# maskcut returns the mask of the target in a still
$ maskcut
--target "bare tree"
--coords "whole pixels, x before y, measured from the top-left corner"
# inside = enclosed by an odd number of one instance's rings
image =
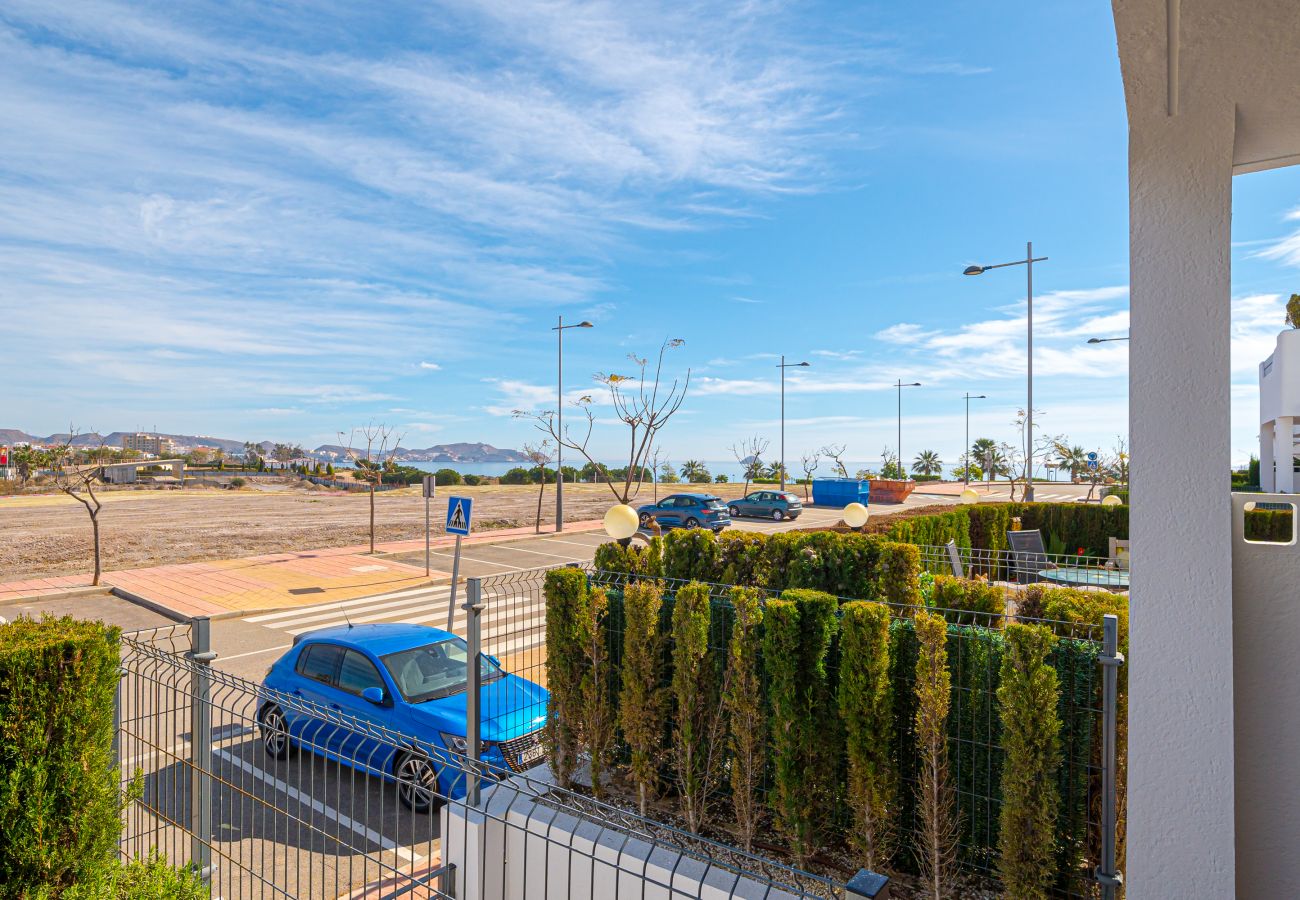
[[[757,435],[751,437],[731,446],[731,450],[738,463],[743,467],[745,482],[744,491],[747,495],[750,481],[761,473],[762,467],[762,457],[769,445],[770,441]]]
[[[1016,498],[1016,483],[1021,481],[1022,497],[1027,490],[1032,480],[1030,444],[1026,428],[1027,418],[1024,408],[1017,410],[1017,416],[1013,423],[1017,432],[1018,439],[1016,444],[1002,443],[998,445],[998,449],[1005,459],[1011,494],[1010,499],[1014,502]],[[1037,436],[1032,443],[1032,459],[1045,458],[1067,439],[1063,434]],[[1035,416],[1040,418],[1043,414],[1042,410],[1034,410]]]
[[[806,454],[801,457],[801,466],[804,473],[805,501],[810,499],[809,492],[813,474],[818,467],[821,458],[819,453],[815,452],[811,454]]]
[[[539,491],[535,527],[535,532],[541,534],[541,518],[544,490],[546,482],[546,467],[555,457],[550,441],[545,438],[540,445],[536,445],[525,443],[523,449],[524,454],[539,469]]]
[[[375,553],[375,489],[382,484],[384,470],[392,465],[402,437],[385,424],[372,422],[363,428],[353,428],[348,437],[346,451],[354,466],[353,478],[367,482],[369,497],[369,553]],[[359,442],[358,437],[366,442],[364,452],[353,446]],[[277,445],[276,452],[278,458],[282,445]],[[343,442],[343,432],[339,432],[339,441]]]
[[[1117,435],[1111,452],[1112,456],[1113,474],[1117,481],[1127,487],[1129,471],[1129,455],[1127,438],[1122,435]]]
[[[834,462],[834,470],[838,473],[840,477],[847,478],[848,472],[844,462],[843,457],[846,452],[846,445],[842,444],[828,444],[819,451],[821,455],[828,457]]]
[[[628,429],[628,463],[620,484],[606,477],[606,482],[619,503],[627,504],[639,489],[645,465],[660,432],[682,405],[689,387],[690,373],[689,367],[683,376],[666,383],[663,368],[666,353],[683,345],[682,339],[668,339],[661,345],[652,371],[649,359],[630,354],[628,358],[637,369],[637,374],[597,373],[593,379],[607,389],[614,414]],[[602,468],[588,450],[596,421],[593,398],[589,395],[580,398],[575,404],[583,414],[585,427],[580,424],[576,432],[567,424],[560,433],[555,409],[537,413],[515,409],[514,416],[532,419],[537,427],[559,445],[576,451],[598,468]]]
[[[655,447],[650,458],[650,469],[652,476],[654,495],[654,501],[657,502],[658,498],[659,471],[663,463],[667,461],[666,453],[662,447]],[[643,479],[644,467],[638,473],[638,492]],[[652,517],[651,522],[655,521]]]
[[[94,483],[102,479],[103,473],[102,461],[108,451],[102,443],[96,448],[84,450],[75,450],[72,445],[78,433],[71,425],[66,441],[49,451],[49,466],[53,480],[57,488],[83,505],[89,516],[92,526],[94,571],[91,585],[99,586],[102,573],[101,535],[98,517],[102,506],[95,494]]]

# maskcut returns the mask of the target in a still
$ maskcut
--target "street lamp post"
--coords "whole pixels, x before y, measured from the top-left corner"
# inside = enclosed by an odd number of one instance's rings
[[[906,480],[906,471],[904,467],[902,450],[901,445],[901,388],[905,386],[921,386],[920,382],[903,384],[900,378],[896,383],[898,398],[897,441],[897,463],[900,475],[900,480]]]
[[[968,267],[963,271],[964,275],[979,275],[991,269],[1019,265],[1027,265],[1027,396],[1026,419],[1026,456],[1027,478],[1023,500],[1030,503],[1034,498],[1033,481],[1033,463],[1034,455],[1033,432],[1033,358],[1032,273],[1033,262],[1047,261],[1048,257],[1034,258],[1032,254],[1032,242],[1027,242],[1027,251],[1026,258],[1022,260],[984,266],[974,265]]]
[[[986,395],[971,395],[967,392],[965,395],[965,447],[963,453],[965,461],[963,468],[963,481],[965,486],[969,486],[970,449],[969,432],[969,404],[971,399],[987,399]]]
[[[562,316],[558,316],[557,326],[553,327],[557,334],[557,424],[556,428],[557,450],[556,518],[555,532],[563,532],[563,489],[564,479],[562,465],[563,433],[562,419],[563,399],[562,381],[563,367],[563,331],[570,328],[592,328],[593,324],[585,320],[575,325],[564,325]],[[544,467],[541,475],[544,482]]]
[[[785,447],[784,419],[785,369],[793,367],[809,367],[809,363],[805,361],[797,363],[787,364],[783,353],[779,364],[780,374],[780,419],[781,423],[780,430],[780,486],[783,493],[786,488]]]

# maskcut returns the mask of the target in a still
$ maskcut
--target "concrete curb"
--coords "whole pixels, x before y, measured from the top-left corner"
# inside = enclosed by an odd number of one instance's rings
[[[0,607],[39,601],[63,599],[71,599],[82,596],[102,595],[112,593],[113,589],[110,585],[102,584],[98,586],[88,586],[21,596],[10,598],[0,599]]]

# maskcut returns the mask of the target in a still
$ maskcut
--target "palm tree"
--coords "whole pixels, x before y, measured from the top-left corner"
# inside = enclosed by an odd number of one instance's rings
[[[680,473],[682,479],[687,482],[692,483],[707,483],[711,481],[711,476],[707,468],[703,462],[696,460],[688,460],[681,466]]]
[[[915,458],[911,467],[913,472],[927,476],[941,473],[943,464],[936,451],[930,450],[923,450]]]
[[[1068,469],[1072,478],[1077,476],[1087,467],[1087,458],[1086,451],[1080,446],[1071,447],[1063,443],[1056,445],[1055,450],[1059,459],[1059,467]]]

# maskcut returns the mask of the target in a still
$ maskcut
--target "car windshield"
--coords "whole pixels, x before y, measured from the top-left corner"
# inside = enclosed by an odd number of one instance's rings
[[[708,500],[704,501],[703,506],[709,509],[721,509],[725,508],[725,505],[721,499],[717,498],[713,498]]]
[[[403,697],[409,703],[420,703],[449,696],[465,691],[468,653],[466,643],[461,638],[451,638],[426,645],[380,657]],[[481,661],[481,678],[485,682],[504,676],[500,668],[484,657]]]

